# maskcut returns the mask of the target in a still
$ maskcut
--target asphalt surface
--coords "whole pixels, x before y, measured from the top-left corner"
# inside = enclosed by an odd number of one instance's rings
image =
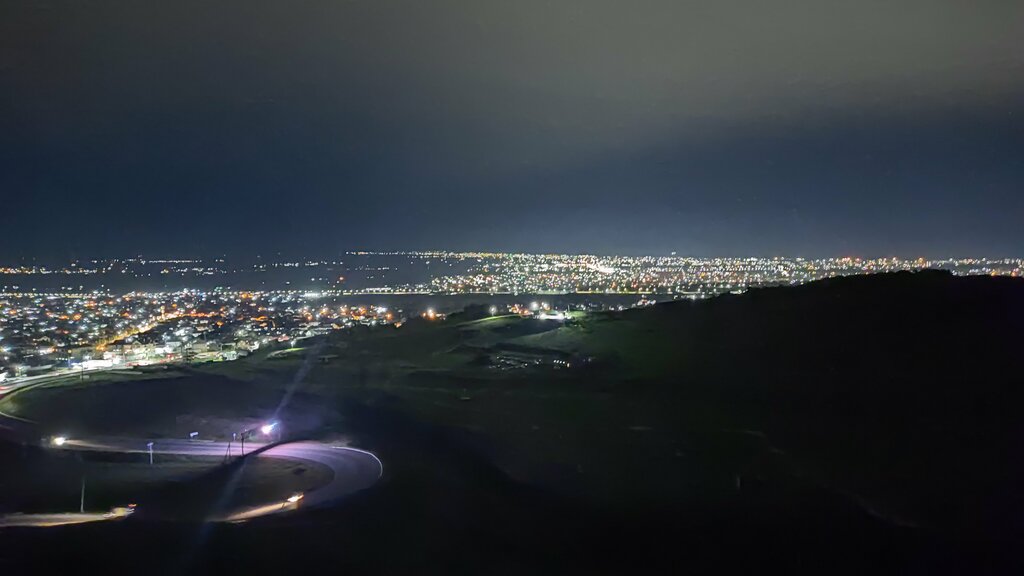
[[[367,488],[376,483],[383,474],[383,465],[373,453],[353,448],[308,441],[297,441],[274,444],[246,442],[244,447],[246,457],[277,458],[316,463],[328,467],[332,472],[332,479],[327,484],[305,493],[299,504],[289,503],[283,499],[253,507],[227,511],[210,521],[239,522],[263,516],[291,511],[295,509],[330,505],[349,495]],[[159,439],[153,441],[152,454],[218,457],[242,455],[240,443],[195,440]],[[148,440],[116,437],[97,437],[88,439],[69,438],[60,446],[49,444],[50,449],[118,453],[149,453]],[[13,514],[0,517],[0,526],[36,526],[40,527],[96,521],[108,519],[106,515],[90,513],[68,513],[64,514]],[[32,423],[0,413],[0,424],[8,433],[17,432],[24,439],[29,438]]]
[[[0,528],[9,527],[49,527],[100,521],[111,519],[106,513],[62,513],[40,514],[15,514],[0,516]]]
[[[329,483],[305,494],[301,502],[302,507],[324,506],[333,503],[346,496],[372,486],[383,474],[383,465],[373,453],[352,448],[309,441],[298,441],[273,445],[255,442],[245,442],[245,454],[261,458],[279,458],[317,463],[329,467],[333,476]],[[215,442],[211,441],[167,439],[154,441],[153,454],[220,457],[242,455],[240,443]],[[87,440],[69,439],[61,446],[54,449],[126,453],[149,453],[147,442],[133,439],[107,437]],[[237,521],[288,510],[295,507],[277,501],[266,505],[232,512],[214,520]]]

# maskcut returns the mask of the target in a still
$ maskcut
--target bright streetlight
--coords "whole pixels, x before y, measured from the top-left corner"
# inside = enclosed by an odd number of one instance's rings
[[[52,439],[52,444],[56,446],[62,446],[66,443],[67,439],[66,437],[62,436],[57,436]]]
[[[265,435],[270,435],[273,431],[277,425],[277,422],[271,422],[261,426],[260,431]]]
[[[305,496],[301,493],[296,493],[286,499],[287,502],[290,503],[295,504]]]

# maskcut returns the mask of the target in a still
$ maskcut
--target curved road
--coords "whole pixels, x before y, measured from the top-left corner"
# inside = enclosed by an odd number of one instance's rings
[[[264,458],[280,458],[318,463],[332,469],[332,478],[329,483],[305,494],[301,503],[302,507],[319,506],[332,503],[346,496],[372,486],[383,474],[383,465],[373,453],[348,447],[336,446],[310,441],[296,441],[269,446],[261,443],[245,443],[246,454]],[[167,439],[154,441],[153,454],[223,457],[228,451],[228,443],[224,442]],[[136,439],[114,438],[99,438],[90,440],[68,439],[59,449],[127,453],[148,453],[147,443]],[[288,510],[295,507],[284,505],[283,499],[263,506],[234,511],[211,520],[218,521],[242,521],[256,517]],[[240,456],[240,445],[236,442],[231,444],[232,456]]]
[[[332,478],[329,483],[304,494],[301,507],[321,506],[333,503],[346,496],[372,486],[383,475],[383,465],[376,456],[363,450],[308,441],[298,441],[270,445],[246,442],[246,456],[258,451],[254,456],[264,458],[280,458],[318,463],[332,469]],[[60,446],[52,446],[52,449],[125,453],[148,453],[147,440],[106,437],[89,439],[68,439]],[[223,457],[229,450],[228,442],[164,439],[154,441],[153,454]],[[0,526],[50,526],[107,519],[107,515],[91,513],[81,514],[69,513],[65,514],[16,514],[0,517]],[[282,495],[282,500],[255,507],[234,510],[212,517],[210,521],[239,522],[262,516],[293,510],[298,506],[283,500],[289,495]],[[27,437],[27,429],[30,422],[0,413],[0,427],[21,432],[20,436]],[[241,456],[238,442],[231,444],[231,456]]]

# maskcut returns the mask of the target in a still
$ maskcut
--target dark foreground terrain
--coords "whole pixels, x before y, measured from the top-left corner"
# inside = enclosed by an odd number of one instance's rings
[[[104,413],[119,411],[118,427],[172,435],[184,416],[190,427],[209,423],[203,435],[225,434],[213,416],[255,420],[275,411],[283,391],[294,390],[283,410],[285,425],[307,437],[342,437],[381,456],[386,474],[378,485],[334,507],[237,525],[209,526],[137,515],[123,522],[0,532],[0,571],[18,575],[56,567],[76,572],[363,573],[566,574],[714,571],[829,573],[1018,573],[1024,566],[1018,549],[1024,530],[1024,425],[1021,420],[1024,282],[1016,279],[952,277],[941,272],[832,279],[800,287],[755,290],[746,294],[577,318],[564,324],[511,317],[489,318],[472,309],[441,322],[413,321],[399,329],[357,331],[307,344],[305,353],[272,360],[264,355],[146,383],[151,394],[174,399],[173,390],[187,390],[190,401],[117,411],[131,381],[81,387],[20,396],[10,409],[42,422],[110,432]],[[140,487],[140,504],[222,490],[223,474],[194,474],[176,485]],[[0,454],[5,475],[40,457],[29,449],[8,443]],[[7,481],[12,496],[25,485]]]

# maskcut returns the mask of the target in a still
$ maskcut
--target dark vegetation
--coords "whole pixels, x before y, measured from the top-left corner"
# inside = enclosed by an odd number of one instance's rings
[[[43,533],[7,532],[3,539],[36,548],[56,539],[82,553],[98,538],[155,551],[169,571],[207,569],[226,571],[315,568],[338,571],[444,573],[637,573],[663,565],[674,572],[703,568],[764,572],[772,567],[811,572],[998,572],[1019,569],[1013,547],[1024,527],[1022,389],[1024,283],[1016,279],[953,276],[932,272],[835,279],[798,287],[763,289],[701,302],[679,302],[617,313],[591,314],[560,323],[479,314],[437,322],[416,319],[397,329],[362,330],[303,344],[307,352],[267,362],[266,353],[202,370],[212,398],[243,385],[264,394],[300,381],[298,403],[320,410],[312,433],[346,437],[382,456],[387,476],[378,486],[330,510],[216,529],[132,520],[115,526],[86,526]],[[308,361],[312,352],[337,356],[326,363]]]

